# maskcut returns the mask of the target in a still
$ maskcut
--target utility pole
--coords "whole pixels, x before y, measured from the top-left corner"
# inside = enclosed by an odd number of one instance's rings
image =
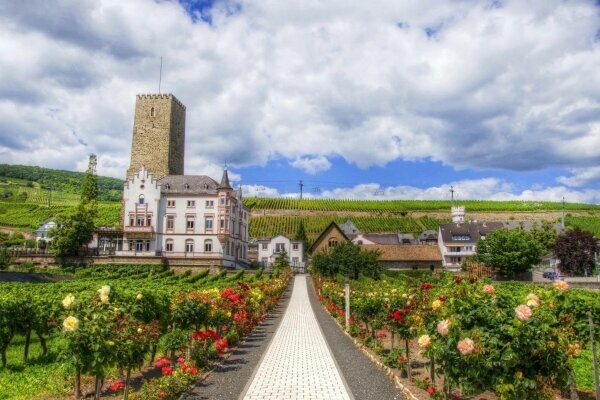
[[[453,187],[452,185],[450,189],[451,197],[451,206],[454,207],[454,197],[455,189],[454,191]]]
[[[160,58],[160,62],[159,79],[158,92],[159,94],[161,93],[161,89],[162,71],[162,55]]]
[[[303,196],[303,187],[304,185],[302,180],[299,181],[300,195],[300,200],[302,200]]]
[[[564,231],[565,227],[565,198],[563,195],[562,200],[562,215],[561,222],[562,228]]]

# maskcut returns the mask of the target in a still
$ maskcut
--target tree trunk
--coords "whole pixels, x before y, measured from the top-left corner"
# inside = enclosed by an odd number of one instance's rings
[[[154,343],[151,348],[150,366],[151,366],[155,363],[154,362],[156,355],[157,349],[157,345],[158,344]]]
[[[129,389],[130,373],[130,368],[127,368],[125,378],[125,384],[124,389],[123,400],[128,400]]]
[[[80,398],[81,396],[81,374],[80,367],[77,367],[76,369],[75,380],[75,396],[76,398]]]
[[[7,364],[7,355],[6,357],[7,348],[2,348],[0,352],[1,353],[2,367],[5,368]]]
[[[38,333],[37,334],[38,338],[39,337],[41,348],[42,346],[43,353],[42,351],[42,356],[46,356],[48,353],[47,343],[45,338],[44,338],[42,334]]]
[[[96,400],[100,400],[102,389],[102,378],[100,377],[96,377],[95,384],[95,390],[94,399]]]
[[[24,355],[23,360],[24,364],[27,364],[28,362],[29,350],[31,338],[31,330],[30,328],[26,330],[25,340]]]
[[[392,329],[391,334],[391,351],[395,350],[394,349],[394,345],[395,333]]]
[[[412,374],[411,363],[409,345],[409,339],[405,339],[405,347],[407,363],[407,371],[409,380],[412,381]]]
[[[431,385],[434,386],[435,386],[435,359],[432,357],[430,360],[430,377]]]
[[[570,373],[571,377],[571,382],[569,386],[570,392],[570,400],[579,400],[579,398],[576,386],[576,381],[575,372],[571,369]]]

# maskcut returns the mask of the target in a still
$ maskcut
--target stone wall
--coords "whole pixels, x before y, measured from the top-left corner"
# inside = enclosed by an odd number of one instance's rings
[[[130,164],[127,174],[128,180],[144,165],[154,174],[155,178],[159,179],[167,175],[184,175],[185,127],[185,107],[173,94],[143,95],[137,95],[135,111]]]

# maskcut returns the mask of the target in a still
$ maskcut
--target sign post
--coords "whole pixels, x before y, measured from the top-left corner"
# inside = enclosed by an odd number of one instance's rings
[[[598,365],[597,352],[594,331],[594,324],[591,311],[588,311],[589,324],[591,344],[592,356],[593,356],[594,378],[596,400],[600,400],[600,387]]]
[[[349,321],[350,319],[350,287],[349,278],[347,274],[346,273],[345,280],[345,326],[346,332],[348,332],[350,323]]]

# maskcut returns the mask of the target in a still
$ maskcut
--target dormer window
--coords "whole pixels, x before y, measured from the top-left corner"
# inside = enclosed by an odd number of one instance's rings
[[[187,183],[184,184],[184,189],[187,190],[189,190],[189,184]]]
[[[168,184],[165,184],[165,188],[166,190],[170,190],[170,184],[166,183]]]

